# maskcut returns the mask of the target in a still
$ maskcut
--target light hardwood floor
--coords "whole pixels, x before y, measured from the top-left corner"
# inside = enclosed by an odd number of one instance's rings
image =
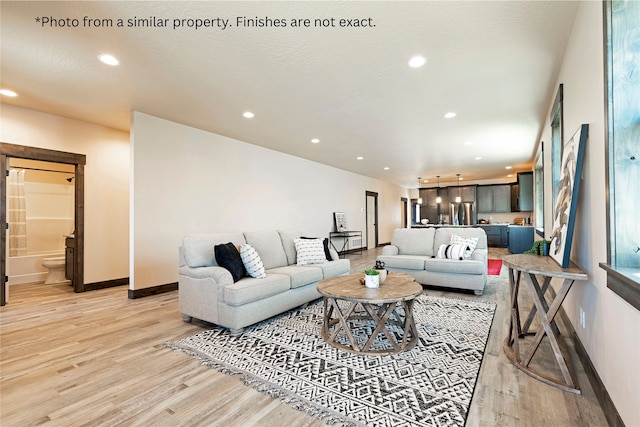
[[[40,425],[65,426],[77,425],[98,426],[122,425],[163,426],[325,426],[324,422],[244,385],[239,377],[226,375],[204,366],[182,353],[165,349],[164,344],[198,332],[211,325],[202,322],[184,323],[178,310],[178,292],[172,292],[134,300],[128,300],[126,286],[77,294],[67,285],[28,284],[11,287],[8,305],[0,309],[0,423],[3,427]],[[572,354],[583,394],[577,395],[562,391],[536,381],[511,365],[502,351],[502,343],[508,327],[508,288],[506,267],[500,277],[490,277],[484,296],[438,290],[425,290],[427,294],[469,299],[495,301],[498,305],[466,426],[606,426],[605,418],[569,340],[565,339]],[[354,273],[372,265],[379,249],[349,255]],[[551,370],[555,364],[550,348],[541,347],[537,363]],[[490,250],[490,258],[499,258],[507,253],[503,250]]]

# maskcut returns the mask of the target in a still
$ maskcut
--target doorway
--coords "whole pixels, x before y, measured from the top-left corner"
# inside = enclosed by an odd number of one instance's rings
[[[0,142],[0,168],[5,172],[0,174],[0,225],[0,246],[3,250],[0,250],[0,305],[4,306],[6,302],[6,294],[7,278],[6,273],[7,251],[7,200],[6,196],[7,188],[7,177],[10,158],[41,161],[65,164],[74,166],[73,178],[75,182],[74,189],[74,224],[75,244],[72,270],[73,268],[72,281],[74,292],[84,292],[84,167],[86,163],[86,155],[11,144]]]
[[[401,228],[407,228],[408,222],[408,199],[402,196],[401,201]]]
[[[366,227],[367,245],[367,249],[375,249],[378,245],[378,193],[374,192],[366,191]]]

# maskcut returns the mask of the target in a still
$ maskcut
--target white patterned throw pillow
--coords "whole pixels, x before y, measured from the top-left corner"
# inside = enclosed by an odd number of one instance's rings
[[[448,244],[442,244],[439,248],[436,258],[447,259],[463,260],[465,258],[465,254],[469,247],[466,244],[462,245],[451,244],[447,245]]]
[[[480,238],[474,237],[468,238],[464,238],[455,234],[452,234],[450,242],[453,245],[467,245],[469,248],[465,254],[465,259],[471,259],[471,256],[477,245]]]
[[[249,275],[254,278],[266,278],[266,275],[263,263],[259,255],[255,249],[251,245],[247,244],[242,244],[240,250],[240,255],[243,263]]]
[[[300,266],[304,265],[325,263],[327,261],[324,249],[323,239],[299,239],[294,239],[294,242],[296,250],[297,265]]]

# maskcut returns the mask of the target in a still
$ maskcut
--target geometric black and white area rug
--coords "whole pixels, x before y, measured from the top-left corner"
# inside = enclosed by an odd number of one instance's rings
[[[495,303],[480,302],[420,295],[415,301],[413,311],[420,339],[414,348],[406,352],[384,356],[359,355],[337,349],[325,342],[321,336],[323,309],[321,301],[290,311],[247,328],[242,336],[233,338],[225,328],[217,327],[166,345],[194,357],[204,364],[229,374],[242,374],[245,384],[277,397],[299,409],[321,418],[330,424],[337,423],[356,426],[464,426],[494,315]],[[353,326],[367,328],[366,324]]]

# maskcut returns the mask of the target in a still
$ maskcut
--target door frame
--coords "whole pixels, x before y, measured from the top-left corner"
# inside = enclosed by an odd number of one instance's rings
[[[26,146],[0,142],[0,168],[4,171],[8,171],[9,158],[17,158],[31,160],[35,160],[74,165],[75,169],[74,174],[74,227],[75,237],[74,264],[72,282],[75,292],[85,292],[84,279],[84,168],[86,164],[86,155]],[[6,210],[7,206],[6,191],[6,183],[7,173],[3,171],[0,175],[0,225],[0,261],[0,306],[4,306],[6,302],[6,284],[7,280],[6,271],[6,220]]]
[[[366,245],[367,249],[369,245],[369,226],[368,221],[369,217],[368,206],[368,197],[374,197],[374,238],[375,242],[374,247],[378,247],[379,242],[378,235],[378,193],[376,192],[366,191],[365,202],[365,215]]]
[[[401,228],[407,228],[408,226],[409,221],[410,213],[408,206],[408,198],[404,197],[401,197],[401,211],[403,214],[401,220]]]

